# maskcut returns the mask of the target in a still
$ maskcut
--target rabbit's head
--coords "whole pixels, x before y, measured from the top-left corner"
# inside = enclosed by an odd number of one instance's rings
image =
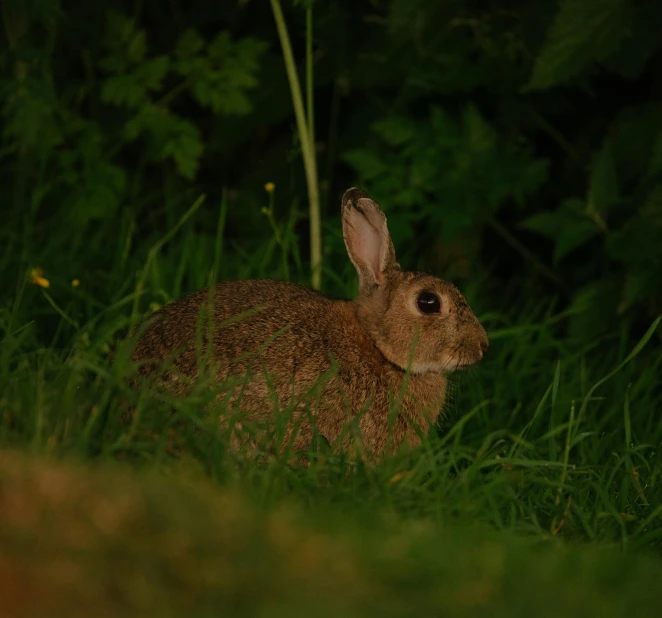
[[[342,197],[343,234],[347,251],[359,275],[359,295],[355,301],[360,322],[373,338],[376,346],[388,361],[402,369],[409,369],[414,373],[443,373],[475,364],[480,360],[488,346],[487,335],[460,292],[450,283],[426,274],[402,271],[397,261],[384,214],[378,204],[362,191],[352,187]]]

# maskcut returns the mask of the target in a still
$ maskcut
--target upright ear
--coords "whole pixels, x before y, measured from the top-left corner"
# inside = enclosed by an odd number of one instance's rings
[[[386,218],[379,205],[362,190],[355,188],[351,188],[344,193],[342,200],[342,211],[343,233],[345,243],[349,256],[359,275],[359,286],[360,292],[366,292],[376,286],[382,285],[386,282],[389,271],[400,268],[396,261],[394,248],[388,231]]]

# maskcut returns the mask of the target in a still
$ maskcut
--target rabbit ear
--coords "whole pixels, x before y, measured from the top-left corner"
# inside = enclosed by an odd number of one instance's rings
[[[343,236],[349,256],[359,275],[359,290],[363,292],[386,282],[388,271],[399,268],[396,260],[394,248],[388,231],[386,218],[379,205],[360,189],[351,188],[343,195],[342,204]]]

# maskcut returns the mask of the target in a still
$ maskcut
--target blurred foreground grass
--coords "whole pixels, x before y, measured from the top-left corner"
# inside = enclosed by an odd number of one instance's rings
[[[650,615],[654,607],[662,607],[662,561],[649,556],[620,555],[611,549],[565,545],[556,539],[534,540],[466,524],[436,526],[424,518],[407,520],[377,516],[370,524],[358,525],[350,516],[343,526],[340,511],[312,517],[296,507],[261,508],[236,489],[219,488],[200,478],[133,473],[114,466],[101,468],[34,459],[16,452],[3,451],[0,462],[0,616],[18,616],[303,616],[394,616],[417,615],[473,616],[603,616]]]

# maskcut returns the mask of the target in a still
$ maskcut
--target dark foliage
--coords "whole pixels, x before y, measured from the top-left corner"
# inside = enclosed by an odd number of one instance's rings
[[[317,2],[313,8],[317,147],[325,219],[336,228],[337,197],[349,184],[361,184],[385,205],[403,262],[453,277],[490,272],[491,288],[484,290],[483,307],[507,306],[513,286],[527,286],[535,296],[555,296],[576,315],[569,326],[572,335],[587,340],[625,322],[640,330],[662,311],[662,3],[642,0],[550,0],[493,2],[457,0],[366,2]],[[250,1],[115,1],[3,0],[2,109],[3,250],[11,272],[24,271],[34,256],[60,269],[83,246],[93,275],[105,272],[118,256],[107,248],[112,239],[130,237],[135,247],[170,228],[201,191],[217,206],[225,189],[228,201],[227,236],[249,252],[272,231],[260,224],[264,182],[275,182],[280,195],[306,195],[282,55],[268,2]],[[300,2],[283,6],[301,70],[305,51],[305,15]],[[334,291],[332,272],[343,268],[340,238],[327,233],[325,288]],[[196,233],[213,244],[217,218],[215,206],[199,214]],[[307,254],[306,224],[299,215],[295,224],[304,261]],[[49,239],[54,225],[68,227],[67,247]],[[221,276],[240,276],[227,267]],[[277,220],[290,216],[276,209]]]

